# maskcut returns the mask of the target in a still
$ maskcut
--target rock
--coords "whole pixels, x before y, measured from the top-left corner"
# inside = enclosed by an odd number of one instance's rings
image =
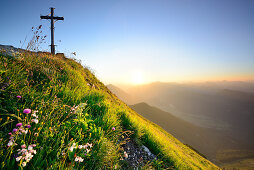
[[[144,166],[149,162],[154,161],[152,160],[156,159],[156,156],[153,154],[151,152],[147,147],[143,145],[144,146],[138,146],[133,140],[129,139],[128,141],[126,136],[124,139],[125,140],[127,140],[125,144],[122,146],[124,151],[124,152],[123,156],[131,168],[132,169],[137,169]],[[125,154],[128,154],[128,156],[127,158]]]

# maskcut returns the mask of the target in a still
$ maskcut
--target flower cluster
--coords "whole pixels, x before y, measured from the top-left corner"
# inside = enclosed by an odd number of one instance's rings
[[[38,116],[35,114],[39,111],[34,111],[32,115],[30,115],[34,117],[34,119],[31,119],[31,122],[33,122],[37,124],[39,121],[38,120]]]
[[[17,145],[16,144],[14,140],[16,136],[17,137],[19,135],[23,134],[27,134],[28,132],[28,128],[32,127],[29,125],[25,125],[24,127],[22,123],[18,123],[17,125],[16,123],[16,128],[13,129],[12,132],[7,133],[10,135],[10,139],[9,137],[10,140],[7,145],[9,147],[13,145],[13,144]]]
[[[22,123],[17,123],[16,126],[17,127],[13,129],[12,132],[7,133],[10,135],[10,140],[7,145],[9,147],[15,144],[16,146],[15,140],[14,142],[15,137],[19,136],[18,135],[26,134],[28,133],[28,129],[32,126],[28,124],[24,126],[23,125]],[[39,122],[38,120],[38,116],[35,114],[39,111],[34,111],[32,115],[35,118],[30,121],[33,122],[37,124]],[[24,109],[23,112],[25,114],[29,114],[31,113],[31,109]]]
[[[71,111],[69,112],[74,113],[75,113],[78,107],[78,106],[73,105],[75,106],[71,107]]]
[[[86,150],[86,151],[88,154],[91,150],[92,146],[93,145],[88,143],[84,145],[79,145],[78,148],[81,149],[82,149],[82,148]]]
[[[94,146],[92,144],[88,143],[84,145],[78,145],[75,143],[73,143],[69,148],[69,149],[72,153],[74,149],[81,149],[79,150],[84,149],[85,149],[86,153],[85,155],[89,153],[91,150],[91,148]],[[76,156],[75,161],[78,162],[83,162],[84,159],[82,157],[78,156]],[[66,153],[61,153],[64,154]]]
[[[76,162],[83,162],[84,159],[81,157],[77,156],[75,159]]]
[[[92,147],[92,144],[88,143],[84,145],[78,145],[77,147],[76,143],[73,143],[69,148],[70,151],[73,152],[73,149],[78,149],[76,148],[81,149],[86,149],[87,153],[89,153]]]
[[[7,145],[9,147],[13,145],[17,145],[18,142],[20,138],[18,137],[21,135],[25,135],[28,133],[28,129],[32,127],[31,126],[30,124],[33,122],[37,124],[38,122],[38,116],[35,114],[39,111],[33,111],[33,114],[31,115],[33,118],[30,122],[26,120],[25,119],[23,123],[17,123],[15,128],[11,132],[7,133],[10,135],[10,139]],[[36,151],[36,150],[33,148],[37,146],[34,144],[28,146],[28,147],[25,144],[21,145],[21,149],[16,150],[18,151],[18,153],[16,159],[17,162],[20,162],[20,166],[21,164],[24,168],[27,164],[33,157],[37,152]],[[28,108],[23,110],[23,113],[28,115],[29,114],[32,112],[30,108],[29,110]],[[21,143],[23,143],[23,140],[21,140]],[[16,98],[22,98],[20,97],[22,96],[18,97]],[[27,123],[24,123],[25,122]]]
[[[20,156],[16,157],[16,161],[18,162],[20,161],[22,162],[22,166],[25,167],[27,163],[31,160],[36,153],[37,153],[35,149],[34,151],[34,147],[36,147],[36,145],[35,144],[29,145],[27,149],[26,150],[26,146],[25,144],[21,145],[21,149],[16,150],[18,151],[18,155]]]

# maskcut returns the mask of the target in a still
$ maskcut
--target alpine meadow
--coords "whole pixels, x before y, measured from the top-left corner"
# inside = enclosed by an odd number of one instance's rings
[[[1,55],[1,94],[1,163],[1,168],[6,169],[20,168],[57,169],[73,168],[78,169],[120,169],[128,168],[128,155],[131,151],[123,148],[129,142],[134,142],[137,148],[144,145],[150,149],[152,153],[156,155],[155,159],[148,161],[144,158],[139,162],[138,166],[142,168],[155,169],[208,169],[217,169],[217,167],[155,124],[144,118],[131,109],[108,90],[90,71],[75,60],[60,56],[48,54],[26,53],[22,53],[12,56],[2,54]]]

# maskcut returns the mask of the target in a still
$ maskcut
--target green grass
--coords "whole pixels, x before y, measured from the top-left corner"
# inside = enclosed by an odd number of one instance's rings
[[[27,162],[27,165],[23,168],[32,169],[43,169],[47,168],[60,169],[70,168],[85,169],[121,169],[126,167],[126,162],[120,159],[123,155],[123,151],[121,147],[120,137],[125,131],[129,130],[133,132],[132,138],[139,144],[145,144],[159,159],[142,168],[163,169],[218,169],[215,165],[208,161],[191,149],[180,142],[161,128],[137,114],[108,90],[89,70],[74,60],[59,56],[55,56],[43,54],[38,55],[34,53],[25,53],[15,57],[0,55],[0,112],[1,116],[0,120],[0,157],[2,169],[13,169],[18,168],[22,169],[22,163]],[[24,144],[28,146],[32,144],[37,144],[33,148],[37,152],[29,162],[24,160],[16,161],[15,157],[20,155],[17,150]],[[23,110],[27,108],[37,112],[39,123],[30,122],[36,118],[29,114],[24,114]],[[70,149],[74,142],[77,145],[84,145],[88,143],[94,145],[90,148],[82,149],[74,148],[73,152]],[[12,132],[18,122],[23,124],[23,129],[28,130],[26,134],[19,129],[20,134]],[[10,140],[9,131],[12,135],[14,144],[9,147],[6,146]],[[84,162],[75,162],[76,157],[82,157]],[[28,129],[24,128],[28,124],[32,126]],[[16,97],[21,95],[21,99]],[[115,130],[111,129],[115,126]]]

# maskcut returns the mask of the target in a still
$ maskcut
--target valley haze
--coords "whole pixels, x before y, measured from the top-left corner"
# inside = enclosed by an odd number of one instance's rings
[[[176,83],[156,82],[148,84],[133,86],[120,86],[118,87],[111,84],[107,86],[111,91],[138,113],[155,123],[159,125],[184,143],[189,145],[215,163],[223,167],[244,167],[253,168],[251,164],[249,165],[250,161],[253,162],[254,158],[254,147],[253,143],[254,139],[254,83],[250,81],[218,81],[214,82],[192,83]]]

